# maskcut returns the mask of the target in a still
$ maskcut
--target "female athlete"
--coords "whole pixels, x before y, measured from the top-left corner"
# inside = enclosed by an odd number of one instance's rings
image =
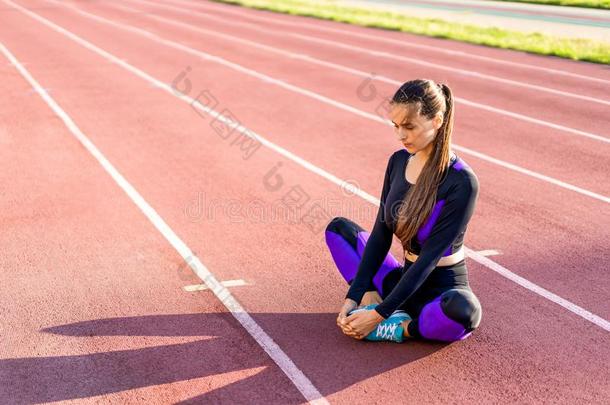
[[[392,154],[388,160],[377,217],[370,233],[348,218],[336,217],[327,226],[325,236],[332,258],[349,287],[344,304],[337,318],[337,323],[345,335],[361,340],[402,342],[409,337],[450,342],[467,338],[480,323],[482,311],[480,304],[469,285],[463,243],[466,228],[474,210],[478,194],[478,180],[472,169],[450,149],[454,117],[454,100],[449,86],[429,80],[419,79],[406,82],[397,90],[390,102],[390,114],[397,137],[404,147]],[[389,251],[394,235],[398,236],[404,251],[404,266],[400,264]]]

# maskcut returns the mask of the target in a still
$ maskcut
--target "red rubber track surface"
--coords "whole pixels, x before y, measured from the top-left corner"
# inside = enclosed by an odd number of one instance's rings
[[[310,197],[305,210],[320,202],[328,219],[338,215],[350,217],[369,230],[376,207],[264,146],[248,159],[210,126],[211,119],[169,94],[6,4],[0,3],[0,40],[220,281],[244,279],[246,286],[229,287],[233,295],[330,403],[446,402],[519,402],[604,403],[608,398],[608,331],[468,259],[471,284],[484,307],[483,323],[470,339],[449,345],[426,342],[376,344],[349,339],[334,325],[346,288],[326,249],[319,222],[315,231],[298,218],[272,218],[282,212],[281,198],[297,185]],[[8,60],[3,57],[0,135],[2,232],[0,322],[0,403],[33,403],[68,400],[157,403],[186,402],[302,403],[306,401],[291,381],[210,291],[186,292],[183,286],[201,283],[177,253],[78,141]],[[121,3],[144,14],[117,9],[114,3],[68,2],[82,10],[153,33],[372,114],[379,103],[357,97],[364,78],[149,19],[147,13],[399,80],[425,76],[450,85],[457,97],[610,138],[606,105],[423,67],[281,35],[287,27],[269,23],[260,26],[280,36],[220,21],[257,22],[256,16],[376,35],[375,41],[295,26],[290,31],[605,100],[610,85],[423,50],[410,49],[378,40],[386,37],[610,80],[607,67],[203,2],[162,2],[193,11],[189,16],[167,8],[130,1]],[[165,83],[171,83],[188,65],[192,96],[205,89],[247,127],[298,156],[378,197],[387,157],[400,147],[389,127],[208,60],[87,17],[57,3],[34,0],[17,2]],[[481,194],[465,242],[472,250],[498,250],[493,262],[608,320],[608,203],[458,152],[479,176]],[[610,195],[608,143],[458,104],[453,143],[602,195]],[[265,176],[280,162],[281,189],[270,191]],[[378,94],[390,96],[396,85],[374,81]],[[219,17],[214,22],[196,11]],[[397,242],[392,251],[401,258]]]

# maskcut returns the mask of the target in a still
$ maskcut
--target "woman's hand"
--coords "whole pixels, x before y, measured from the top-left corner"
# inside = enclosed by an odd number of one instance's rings
[[[346,298],[343,306],[341,309],[336,321],[337,325],[342,329],[343,333],[349,336],[355,337],[351,328],[346,324],[347,315],[350,311],[356,308],[358,304],[352,299]]]
[[[358,339],[362,339],[375,329],[380,322],[384,319],[375,309],[361,311],[353,314],[352,314],[345,318],[346,328],[350,333],[350,335]]]

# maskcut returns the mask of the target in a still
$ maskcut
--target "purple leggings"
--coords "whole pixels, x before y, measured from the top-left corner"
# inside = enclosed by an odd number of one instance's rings
[[[414,293],[400,308],[406,311],[413,319],[409,326],[409,334],[414,337],[421,337],[426,339],[450,342],[465,339],[480,324],[481,312],[480,303],[469,287],[467,282],[454,285],[440,287],[427,282]],[[332,220],[327,227],[325,233],[326,241],[332,257],[339,271],[349,285],[355,277],[369,234],[361,227],[349,219],[338,217]],[[383,299],[389,294],[411,263],[406,262],[406,270],[389,252],[373,279],[373,287]],[[465,273],[465,264],[463,262],[450,269],[460,269]],[[448,269],[448,265],[436,269]]]

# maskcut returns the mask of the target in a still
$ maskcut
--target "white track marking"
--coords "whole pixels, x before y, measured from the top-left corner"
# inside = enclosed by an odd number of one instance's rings
[[[273,340],[254,320],[228,290],[193,253],[190,249],[138,192],[118,171],[80,129],[69,116],[43,89],[39,84],[4,45],[0,42],[0,50],[55,113],[75,137],[99,163],[103,168],[156,228],[183,258],[197,275],[218,298],[246,330],[276,363],[308,401],[313,404],[329,404],[326,400],[302,372]],[[17,5],[17,8],[30,12]],[[10,5],[16,6],[12,1]]]
[[[480,250],[482,251],[477,251],[476,253],[482,256],[488,257],[491,256],[500,255],[500,253],[496,250]]]
[[[606,330],[610,332],[610,322],[563,298],[549,291],[510,271],[504,267],[488,258],[466,247],[466,254],[475,261],[490,269],[506,278],[527,289],[559,305]]]
[[[25,14],[80,44],[90,50],[107,59],[113,60],[128,71],[149,82],[157,82],[160,88],[172,95],[216,119],[230,127],[236,127],[235,121],[210,108],[204,107],[194,99],[183,94],[178,94],[169,86],[137,68],[124,62],[115,56],[83,39],[52,22],[8,0],[2,0],[7,4],[11,5]],[[467,254],[479,263],[527,289],[565,308],[579,316],[607,331],[610,331],[610,322],[552,293],[540,294],[548,291],[511,272],[502,266],[466,247]],[[260,142],[265,146],[310,171],[343,188],[347,184],[351,184],[351,191],[365,200],[379,206],[379,200],[358,187],[339,178],[285,149],[264,138],[255,132],[240,124],[235,130]],[[188,254],[185,259],[194,257],[188,248]],[[216,281],[216,285],[230,293]],[[198,259],[195,261],[204,268]]]
[[[37,93],[38,92],[34,89],[28,89],[27,91],[26,89],[26,94],[29,95],[36,95]],[[41,90],[47,93],[49,93],[53,90],[50,88],[44,88]]]
[[[283,54],[291,58],[300,59],[310,63],[317,64],[362,77],[368,77],[375,76],[371,79],[400,86],[403,82],[380,75],[373,75],[369,72],[362,71],[307,55],[295,53],[278,48],[237,37],[226,34],[221,34],[216,32],[147,13],[144,13],[147,17],[186,28],[237,42],[247,43],[251,46],[254,46],[267,51]],[[572,134],[586,137],[606,143],[610,143],[610,138],[600,135],[580,130],[521,114],[479,103],[458,97],[455,97],[455,101],[467,105],[476,109],[480,109],[513,118],[567,132]],[[113,5],[112,7],[127,10],[133,13],[142,13],[130,7]],[[159,6],[173,9],[173,7],[153,3],[143,0],[132,0],[140,3],[153,4]],[[297,34],[269,32],[277,36],[297,35]],[[87,13],[73,6],[69,6],[78,12]],[[189,14],[191,13],[177,9],[180,12]],[[206,15],[205,18],[217,19]],[[256,28],[262,31],[269,31],[261,28]],[[576,95],[577,99],[585,96]],[[603,101],[610,106],[610,101]],[[228,24],[237,24],[232,22],[225,22]],[[438,67],[435,63],[430,65]],[[573,93],[565,93],[571,96]],[[375,51],[375,54],[380,53]]]
[[[239,279],[235,280],[230,280],[219,282],[225,287],[244,286],[250,284],[246,283],[243,279]],[[183,286],[184,291],[188,292],[192,292],[208,290],[210,289],[204,284],[197,284],[193,285]]]
[[[603,202],[606,203],[610,203],[610,197],[599,194],[570,184],[554,178],[526,169],[514,164],[503,161],[461,146],[456,145],[452,145],[453,148],[460,151],[476,157],[480,159],[506,168],[513,171],[521,173],[527,176],[533,177],[545,182],[553,184],[565,189],[571,190],[580,194],[585,195]]]
[[[563,97],[586,101],[600,104],[610,106],[610,100],[607,100],[571,92],[562,91],[544,86],[536,85],[517,80],[509,79],[487,74],[476,72],[472,70],[462,69],[426,61],[420,58],[407,57],[383,51],[373,50],[363,47],[347,44],[342,42],[314,37],[288,32],[279,33],[265,28],[256,27],[259,31],[270,33],[277,35],[289,36],[301,39],[308,42],[318,43],[333,47],[345,49],[361,54],[366,54],[377,57],[400,61],[401,63],[423,66],[432,70],[438,70],[450,72],[459,75],[473,77],[485,81],[497,82],[516,87],[522,87],[556,95]],[[241,26],[253,24],[227,21],[226,19],[215,17],[189,9],[188,14],[196,12],[198,16],[216,20],[225,24]],[[158,3],[152,3],[142,0],[134,0],[153,5],[158,5]],[[161,5],[161,6],[186,12],[186,11],[170,6]]]
[[[296,53],[226,34],[223,34],[210,30],[158,16],[146,13],[147,17],[170,24],[183,27],[195,31],[237,42],[246,44],[270,52],[280,54],[293,59],[299,59],[309,63],[316,64],[364,78],[370,78],[378,81],[400,86],[403,82],[380,75],[373,75],[369,72],[359,70],[324,60],[319,59],[305,54]],[[458,97],[454,97],[456,103],[461,103],[476,109],[481,109],[493,113],[534,124],[548,127],[575,135],[582,136],[602,142],[606,143],[610,143],[610,138],[604,136],[538,119],[525,115],[479,103]],[[91,18],[104,18],[79,9],[73,6],[68,7],[83,15],[87,15]],[[129,7],[113,5],[114,8],[127,10],[130,12],[139,12]],[[145,3],[149,2],[142,0],[131,0]],[[282,34],[275,34],[279,36]]]
[[[359,116],[388,126],[392,126],[391,122],[373,114],[369,113],[311,91],[261,73],[224,59],[189,47],[173,41],[167,40],[145,30],[116,22],[72,7],[67,7],[92,19],[135,33],[162,44],[196,56],[205,60],[221,64],[239,72],[255,77],[267,83],[271,83],[283,88],[306,96]],[[521,173],[595,199],[610,204],[610,197],[605,196],[521,167],[459,145],[453,144],[454,149],[516,172]],[[610,138],[605,140],[610,143]],[[49,0],[55,4],[55,0]]]
[[[401,40],[390,38],[381,38],[374,34],[366,34],[358,32],[354,29],[347,30],[343,29],[333,28],[320,24],[312,24],[294,21],[282,21],[282,18],[271,18],[262,16],[254,12],[260,10],[255,10],[244,7],[241,9],[248,9],[246,13],[236,10],[225,4],[216,6],[209,3],[204,4],[200,2],[195,3],[188,1],[182,1],[182,4],[196,5],[207,10],[212,10],[218,12],[237,15],[243,18],[248,18],[266,23],[280,25],[292,28],[296,26],[323,32],[328,32],[341,34],[376,41],[381,43],[385,42],[408,48],[422,49],[455,57],[457,56],[469,59],[474,59],[497,64],[518,67],[524,69],[536,70],[553,74],[571,77],[586,81],[592,81],[605,84],[610,84],[610,80],[588,76],[567,71],[500,59],[480,55],[461,51],[456,51],[434,46],[413,43],[407,40]],[[179,5],[182,0],[175,0],[168,3]],[[364,27],[355,25],[354,26],[363,30],[368,27]],[[406,33],[404,34],[417,36],[417,34]],[[522,51],[510,50],[513,52],[520,52]],[[333,21],[324,20],[329,23]]]

